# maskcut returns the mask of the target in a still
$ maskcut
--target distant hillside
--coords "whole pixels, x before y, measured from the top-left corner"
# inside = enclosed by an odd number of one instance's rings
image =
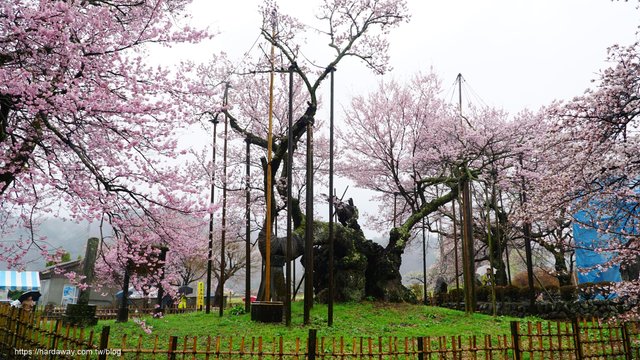
[[[91,224],[86,222],[80,223],[75,223],[54,218],[50,218],[43,221],[39,227],[38,236],[46,236],[49,248],[54,249],[61,247],[71,254],[71,259],[75,259],[79,256],[84,256],[86,241],[89,237],[99,237],[100,233],[98,224]],[[422,271],[422,249],[420,241],[416,241],[407,248],[403,258],[403,262],[401,268],[401,273],[405,274]],[[37,250],[32,250],[26,257],[27,262],[26,269],[31,270],[42,270],[45,266],[45,261]],[[229,282],[229,287],[239,292],[243,291],[244,285],[244,275],[235,277]],[[436,261],[435,251],[432,248],[427,255],[427,267]],[[299,259],[296,262],[297,281],[299,281],[300,277],[304,271]],[[257,288],[259,281],[259,274],[252,274],[254,284],[251,286]],[[372,239],[384,246],[388,240],[382,237]],[[25,230],[18,233],[17,236],[27,237],[30,234]],[[259,259],[254,259],[253,272],[256,270],[259,263]],[[0,263],[0,270],[6,270],[6,263]]]
[[[45,242],[50,249],[63,248],[71,254],[71,259],[75,259],[84,254],[86,241],[90,237],[100,237],[99,225],[95,224],[91,224],[87,222],[77,223],[54,218],[48,218],[38,226],[37,237],[43,236],[47,239]],[[45,268],[45,260],[41,255],[38,249],[36,248],[30,250],[25,259],[27,270],[39,270]],[[27,230],[22,230],[15,233],[15,238],[27,238],[30,236]],[[7,270],[6,263],[0,263],[0,270]]]

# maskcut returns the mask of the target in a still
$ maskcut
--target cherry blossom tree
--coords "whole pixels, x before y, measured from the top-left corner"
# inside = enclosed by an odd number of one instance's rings
[[[176,139],[177,130],[190,124],[184,105],[171,94],[181,93],[186,85],[174,79],[172,71],[149,65],[147,55],[148,47],[179,42],[196,42],[208,36],[205,32],[174,25],[177,14],[184,14],[190,1],[145,0],[133,3],[129,1],[60,1],[10,0],[0,4],[0,197],[1,237],[15,241],[1,244],[0,259],[14,265],[28,248],[35,245],[45,251],[44,239],[38,236],[37,221],[40,216],[59,216],[70,220],[108,223],[117,242],[124,241],[133,254],[146,253],[149,249],[143,241],[142,233],[168,234],[160,215],[168,211],[183,214],[206,212],[207,206],[200,203],[200,190],[206,188],[206,177],[190,169]],[[32,230],[29,239],[15,239],[14,230],[18,226]]]
[[[605,241],[597,246],[596,251],[608,253],[612,256],[610,262],[601,266],[605,269],[613,264],[620,265],[626,281],[617,286],[619,293],[632,298],[638,295],[638,277],[637,264],[639,256],[637,236],[638,212],[638,150],[639,140],[637,131],[640,112],[640,44],[636,43],[629,46],[616,45],[609,48],[608,60],[612,65],[602,71],[593,88],[586,90],[584,94],[564,103],[555,103],[544,110],[547,133],[529,141],[530,158],[545,165],[526,175],[531,184],[531,205],[526,214],[533,219],[549,220],[558,209],[566,209],[582,227],[595,227]],[[590,220],[578,219],[574,217],[580,211],[586,211]],[[637,316],[637,307],[632,310]]]
[[[420,227],[424,218],[431,214],[430,221],[450,217],[444,208],[458,197],[460,183],[467,180],[476,180],[489,184],[495,168],[510,164],[516,154],[513,144],[519,143],[523,133],[528,129],[509,121],[505,112],[492,109],[472,109],[463,118],[441,98],[440,80],[433,74],[418,74],[410,83],[402,85],[394,81],[381,84],[377,91],[368,96],[355,98],[346,116],[346,125],[341,131],[342,149],[343,167],[342,172],[349,175],[359,186],[377,191],[381,204],[378,221],[380,227],[392,227],[387,245],[369,253],[371,257],[377,257],[377,261],[370,261],[371,271],[376,273],[378,284],[372,283],[367,285],[369,289],[401,289],[399,270],[402,255],[409,241]],[[390,294],[378,295],[384,298]]]
[[[143,293],[147,294],[161,286],[167,295],[175,296],[178,287],[200,279],[206,274],[207,264],[207,243],[208,219],[179,216],[172,212],[165,212],[155,218],[163,223],[161,227],[150,227],[141,220],[135,230],[127,233],[120,242],[107,236],[96,269],[100,284],[104,287],[121,288],[126,275],[129,279],[130,286]],[[245,268],[246,261],[243,232],[244,219],[232,212],[227,222],[227,244],[225,254],[225,279],[229,279]],[[220,296],[222,289],[219,279],[220,270],[220,237],[221,229],[220,212],[218,211],[214,220],[213,274],[217,282],[215,294]],[[165,262],[158,258],[162,247],[167,249]]]

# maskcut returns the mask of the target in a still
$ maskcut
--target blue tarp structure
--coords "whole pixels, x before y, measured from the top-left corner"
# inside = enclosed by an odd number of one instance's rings
[[[574,239],[576,247],[576,264],[578,268],[578,283],[617,282],[622,281],[619,264],[606,265],[616,253],[594,250],[610,248],[612,243],[626,243],[627,239],[615,237],[622,233],[631,234],[638,234],[637,221],[637,204],[624,200],[616,200],[604,201],[591,201],[592,209],[585,209],[580,211],[574,216],[575,220],[573,224]],[[602,269],[597,269],[598,265],[603,265]]]
[[[603,270],[594,269],[584,272],[584,270],[593,268],[598,265],[607,263],[612,258],[613,254],[605,252],[596,252],[595,249],[606,246],[607,239],[607,235],[598,234],[598,230],[595,227],[589,212],[582,210],[575,215],[576,221],[573,225],[574,240],[576,247],[575,255],[576,260],[578,283],[585,283],[589,282],[593,283],[602,282],[617,282],[621,281],[619,265],[615,265]]]

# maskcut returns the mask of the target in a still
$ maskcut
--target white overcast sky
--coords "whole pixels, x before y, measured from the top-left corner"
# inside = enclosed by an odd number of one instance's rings
[[[481,106],[480,99],[489,106],[506,109],[512,115],[526,108],[534,110],[556,99],[569,99],[582,93],[597,76],[597,72],[605,66],[606,48],[614,44],[631,44],[639,39],[637,33],[640,17],[637,1],[583,0],[438,0],[407,0],[412,20],[391,31],[390,38],[390,53],[393,70],[383,77],[375,75],[361,63],[351,60],[340,64],[336,76],[337,109],[348,107],[352,97],[365,94],[374,89],[381,79],[407,79],[419,71],[428,72],[431,68],[441,77],[446,96],[453,96],[452,87],[458,73],[462,73],[468,85],[478,97],[465,93],[467,100]],[[215,1],[209,0],[195,0],[192,6],[193,26],[206,27],[218,33],[213,40],[193,47],[168,49],[159,53],[159,62],[168,63],[186,58],[196,61],[207,61],[212,54],[224,51],[236,62],[241,61],[258,37],[261,20],[259,12],[260,0]],[[280,11],[299,18],[306,24],[322,27],[314,18],[319,0],[278,0]],[[362,212],[376,214],[376,205],[368,201],[373,193],[356,190],[351,186],[348,197],[353,197]],[[313,44],[309,53],[331,53],[324,40]],[[368,237],[385,236],[369,231],[365,222],[363,227]],[[328,118],[328,109],[320,108],[318,117]],[[337,179],[338,192],[347,185],[343,179]],[[338,125],[343,112],[338,110],[336,121]],[[328,99],[327,89],[323,89],[323,98]],[[252,53],[260,53],[255,46]],[[321,215],[325,210],[316,209]]]
[[[442,78],[445,90],[450,87],[458,73],[462,73],[470,87],[489,105],[503,108],[512,113],[528,108],[535,109],[555,99],[567,99],[582,93],[603,66],[607,47],[615,43],[628,44],[638,40],[637,31],[640,20],[637,1],[583,0],[437,0],[408,0],[411,21],[392,31],[390,36],[392,72],[385,76],[404,80],[419,71],[428,71],[431,67]],[[197,59],[206,59],[209,54],[223,50],[239,61],[256,39],[261,19],[258,12],[259,0],[216,1],[207,0],[196,0],[193,5],[195,25],[208,26],[219,33],[213,41],[197,48]],[[346,107],[353,95],[366,93],[380,80],[362,65],[352,61],[341,65],[336,76],[336,83],[339,87],[339,101]],[[316,11],[318,0],[278,0],[281,11],[311,22]],[[315,45],[320,51],[325,43]]]

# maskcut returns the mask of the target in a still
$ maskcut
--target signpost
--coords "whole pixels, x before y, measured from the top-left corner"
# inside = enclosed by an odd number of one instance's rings
[[[197,285],[197,290],[196,307],[198,310],[202,310],[204,303],[204,283],[200,281]]]

